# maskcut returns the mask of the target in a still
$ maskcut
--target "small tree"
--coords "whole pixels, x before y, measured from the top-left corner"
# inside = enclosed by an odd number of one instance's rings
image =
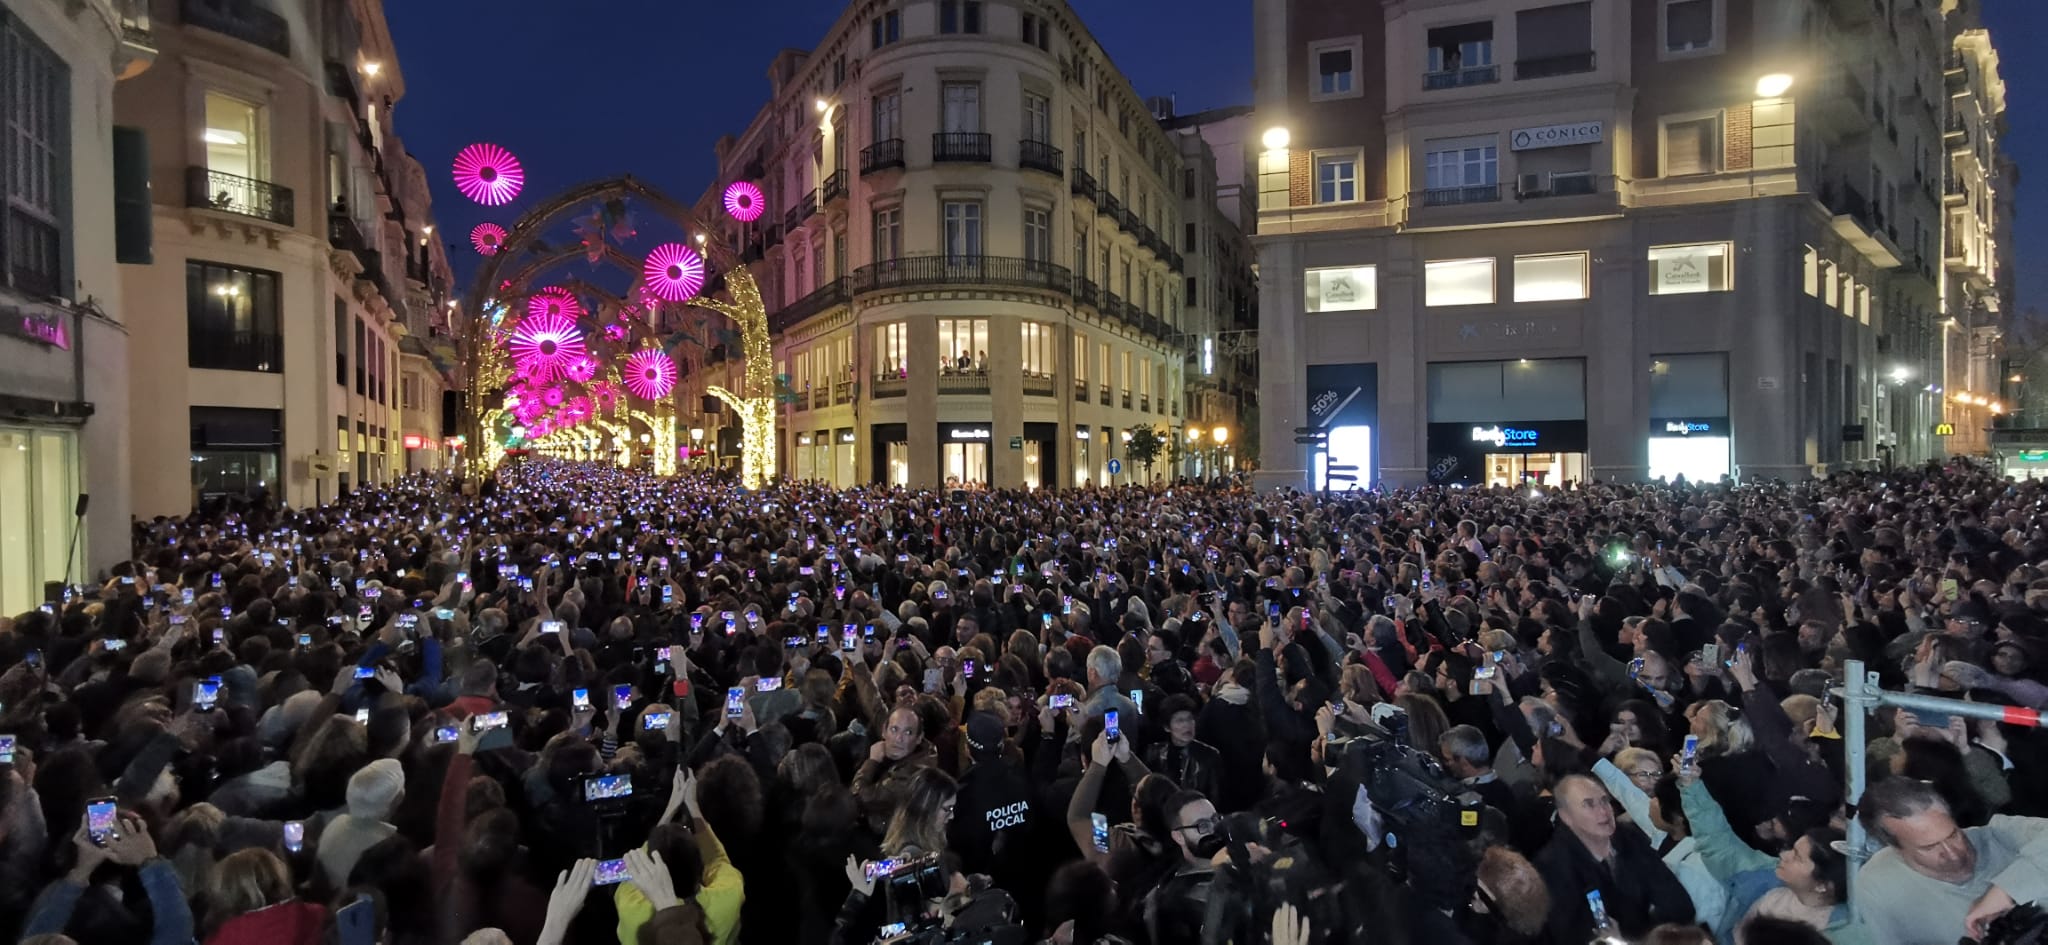
[[[1126,453],[1131,462],[1141,465],[1145,468],[1148,482],[1153,464],[1165,447],[1165,440],[1153,426],[1142,426],[1132,430],[1130,439],[1126,444]]]

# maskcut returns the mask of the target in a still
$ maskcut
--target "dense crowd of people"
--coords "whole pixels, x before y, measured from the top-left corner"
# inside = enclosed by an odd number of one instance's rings
[[[710,477],[669,478],[534,460],[471,489],[423,476],[316,508],[138,522],[134,560],[41,609],[0,621],[0,936],[24,942],[310,945],[977,942],[1142,943],[1935,943],[2000,939],[2048,889],[2048,742],[2024,725],[1883,709],[1868,722],[1868,792],[1851,811],[1839,679],[1856,659],[1892,689],[2033,709],[2048,703],[2048,488],[1999,480],[1968,466],[1779,483],[1361,492],[1322,497],[1196,487],[964,493],[788,485],[752,494]],[[1869,849],[1848,847],[1848,817],[1868,827]]]

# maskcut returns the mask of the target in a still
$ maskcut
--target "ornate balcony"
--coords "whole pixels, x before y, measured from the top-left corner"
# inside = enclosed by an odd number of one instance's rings
[[[1010,257],[955,255],[911,257],[874,263],[856,270],[851,276],[852,292],[862,293],[888,289],[943,285],[970,285],[1003,286],[1050,289],[1065,292],[1070,290],[1071,276],[1067,268],[1042,261]]]
[[[187,172],[187,203],[189,207],[202,208],[252,217],[288,227],[295,226],[295,207],[292,189],[269,182],[211,170],[202,166],[189,166]]]
[[[835,201],[845,198],[848,192],[847,185],[847,171],[842,167],[826,177],[819,189],[819,203],[823,206],[829,206]]]
[[[1042,141],[1025,140],[1020,142],[1019,163],[1020,168],[1039,170],[1057,176],[1064,175],[1063,153],[1060,149]]]
[[[244,41],[283,56],[290,56],[290,28],[284,17],[251,0],[182,0],[180,11],[183,21],[187,24]]]
[[[891,138],[878,141],[862,150],[860,154],[860,172],[863,176],[890,168],[901,168],[905,166],[903,140],[899,138]]]
[[[934,163],[988,163],[992,161],[992,137],[989,133],[967,132],[938,132],[933,135],[933,154],[932,159]]]

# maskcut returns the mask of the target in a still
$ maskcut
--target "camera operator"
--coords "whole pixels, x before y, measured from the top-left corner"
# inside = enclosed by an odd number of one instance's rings
[[[1170,833],[1181,856],[1171,872],[1145,899],[1144,923],[1152,943],[1200,941],[1209,889],[1218,864],[1226,855],[1227,838],[1223,819],[1209,799],[1197,792],[1184,790],[1174,795],[1167,803]]]

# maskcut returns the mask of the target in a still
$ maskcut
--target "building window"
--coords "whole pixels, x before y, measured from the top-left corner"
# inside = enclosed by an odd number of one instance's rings
[[[941,368],[943,373],[981,373],[986,371],[987,363],[989,319],[939,319],[938,324],[940,353],[942,360]]]
[[[201,137],[206,147],[207,167],[210,171],[256,181],[266,180],[268,175],[267,157],[264,140],[261,106],[221,92],[207,91],[204,101],[206,126]],[[218,190],[224,185],[217,179],[212,182],[213,189]],[[234,206],[247,207],[253,205],[246,201],[237,201]]]
[[[1035,46],[1042,51],[1049,51],[1050,35],[1050,23],[1045,17],[1026,12],[1022,17],[1022,39],[1026,44]]]
[[[1713,48],[1715,39],[1715,0],[1662,0],[1663,6],[1661,28],[1664,35],[1664,48],[1666,52],[1677,53],[1706,51]]]
[[[1073,377],[1076,385],[1085,395],[1088,373],[1088,344],[1087,337],[1083,332],[1075,331],[1072,338],[1073,358]]]
[[[896,42],[900,39],[900,13],[892,10],[880,14],[871,24],[871,48],[878,49],[886,45]]]
[[[942,131],[948,133],[978,133],[980,129],[980,84],[971,82],[949,82],[942,85]]]
[[[349,317],[345,301],[338,297],[333,300],[333,325],[335,372],[335,382],[337,386],[347,387],[348,378]]]
[[[1592,71],[1595,66],[1592,41],[1592,4],[1587,0],[1519,11],[1516,15],[1517,47],[1516,79],[1536,79]]]
[[[901,321],[875,326],[875,350],[874,355],[880,378],[899,378],[907,375],[907,325]]]
[[[27,294],[43,296],[69,295],[63,270],[68,241],[65,226],[68,180],[68,70],[62,60],[9,16],[0,16],[0,95],[5,102],[4,136],[0,136],[0,159],[4,159],[5,199],[0,205],[0,282]]]
[[[1491,258],[1428,261],[1426,264],[1426,305],[1431,307],[1488,304],[1495,303],[1495,260]]]
[[[1517,256],[1514,261],[1514,301],[1531,302],[1586,299],[1588,295],[1588,253],[1573,253]]]
[[[942,209],[945,253],[949,260],[965,257],[978,257],[982,255],[982,204],[977,201],[949,201],[943,202]]]
[[[1498,81],[1498,70],[1493,58],[1493,23],[1488,20],[1477,22],[1433,28],[1429,30],[1426,39],[1428,46],[1426,89],[1452,88]]]
[[[944,34],[964,33],[969,34],[977,34],[981,32],[981,21],[982,5],[981,0],[940,0],[940,22],[939,31]]]
[[[877,142],[899,139],[901,135],[901,89],[893,88],[876,92],[871,102],[871,121],[872,141]]]
[[[1363,93],[1358,75],[1362,57],[1362,39],[1354,36],[1310,43],[1308,59],[1311,71],[1309,78],[1310,101],[1318,101],[1357,97]]]
[[[1049,144],[1052,137],[1050,126],[1050,100],[1047,96],[1027,91],[1024,95],[1024,140]]]
[[[1133,375],[1133,354],[1128,349],[1120,352],[1120,362],[1121,372],[1119,378],[1119,391],[1127,401],[1131,392]]]
[[[203,500],[229,494],[247,495],[264,489],[276,493],[282,445],[282,410],[205,406],[189,407],[193,494]]]
[[[1652,247],[1648,251],[1651,284],[1649,293],[1656,295],[1727,291],[1732,288],[1732,244],[1727,242]]]
[[[1312,269],[1305,272],[1305,311],[1310,313],[1373,310],[1377,308],[1375,266]]]
[[[1356,152],[1339,155],[1318,155],[1315,160],[1317,180],[1317,202],[1322,204],[1351,202],[1358,200],[1358,169],[1359,159]]]
[[[877,262],[893,261],[902,257],[902,212],[900,206],[874,210],[873,215],[873,259]]]
[[[1022,357],[1022,370],[1025,375],[1031,377],[1050,377],[1055,373],[1056,345],[1057,329],[1054,325],[1027,320],[1021,323]]]
[[[1052,257],[1050,231],[1050,213],[1043,209],[1028,207],[1023,212],[1024,227],[1023,238],[1024,259],[1039,263],[1052,263]]]
[[[1497,142],[1490,136],[1470,139],[1440,139],[1427,142],[1424,164],[1426,191],[1460,192],[1470,189],[1498,188],[1498,163]]]
[[[1717,114],[1676,119],[1666,118],[1661,123],[1665,177],[1712,174],[1720,171],[1720,118]]]
[[[212,263],[187,261],[189,367],[281,373],[279,277],[277,273],[231,267]]]

